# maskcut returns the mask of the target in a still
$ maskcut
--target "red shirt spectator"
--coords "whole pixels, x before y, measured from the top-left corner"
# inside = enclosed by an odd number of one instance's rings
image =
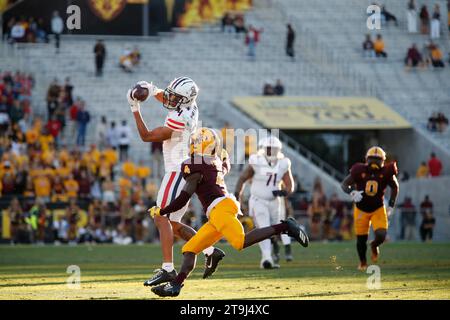
[[[77,121],[77,116],[79,108],[78,107],[77,103],[74,103],[70,108],[69,112],[70,114],[70,119],[73,121]]]
[[[53,118],[52,119],[48,121],[47,126],[48,132],[55,138],[58,136],[61,129],[61,125],[60,121],[56,120],[57,119]]]
[[[440,176],[441,174],[442,168],[442,164],[440,160],[438,159],[434,153],[431,153],[431,157],[429,161],[428,162],[429,172],[432,177]]]

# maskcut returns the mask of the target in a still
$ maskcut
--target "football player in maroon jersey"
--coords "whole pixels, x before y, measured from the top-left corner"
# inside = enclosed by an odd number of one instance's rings
[[[369,230],[371,223],[374,231],[375,238],[370,244],[372,252],[371,257],[372,262],[376,263],[380,254],[379,247],[385,240],[388,227],[388,219],[392,213],[395,205],[399,189],[399,185],[396,176],[398,173],[396,162],[392,162],[385,165],[386,154],[380,147],[374,146],[367,151],[366,158],[366,163],[357,163],[350,168],[350,173],[344,180],[341,186],[344,192],[350,195],[355,203],[354,208],[354,221],[355,231],[357,238],[357,250],[360,261],[358,269],[364,271],[367,267],[366,253]],[[386,209],[384,203],[384,195],[388,185],[391,189],[390,199],[388,208]]]

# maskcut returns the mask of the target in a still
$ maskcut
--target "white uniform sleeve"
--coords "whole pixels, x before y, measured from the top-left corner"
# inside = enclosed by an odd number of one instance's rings
[[[187,123],[186,119],[181,114],[180,116],[178,112],[175,111],[170,113],[167,117],[165,122],[164,125],[165,126],[175,131],[182,132],[186,129]]]
[[[249,160],[249,164],[253,169],[258,163],[258,156],[255,154],[251,154],[253,155],[250,155],[248,162]]]

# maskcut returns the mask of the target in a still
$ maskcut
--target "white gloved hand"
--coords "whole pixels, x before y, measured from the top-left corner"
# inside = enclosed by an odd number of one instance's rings
[[[353,190],[350,194],[351,197],[354,202],[357,203],[361,201],[363,197],[362,195],[363,191],[361,191]]]
[[[127,93],[127,99],[130,106],[132,112],[136,112],[140,111],[140,106],[139,101],[135,100],[132,96],[133,91],[131,90],[133,89],[129,89]]]
[[[395,209],[389,206],[386,211],[388,219],[389,218],[390,218],[393,213],[394,210]]]
[[[158,93],[159,89],[151,82],[149,83],[145,81],[138,81],[137,84],[149,90],[149,96],[147,97],[153,96],[154,96]],[[145,99],[147,100],[149,98]]]

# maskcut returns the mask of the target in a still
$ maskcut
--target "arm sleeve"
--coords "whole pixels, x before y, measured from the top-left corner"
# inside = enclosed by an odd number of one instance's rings
[[[184,117],[177,116],[176,112],[175,114],[168,116],[165,121],[164,126],[169,128],[175,131],[180,132],[184,131],[186,127],[186,121],[182,118]]]

